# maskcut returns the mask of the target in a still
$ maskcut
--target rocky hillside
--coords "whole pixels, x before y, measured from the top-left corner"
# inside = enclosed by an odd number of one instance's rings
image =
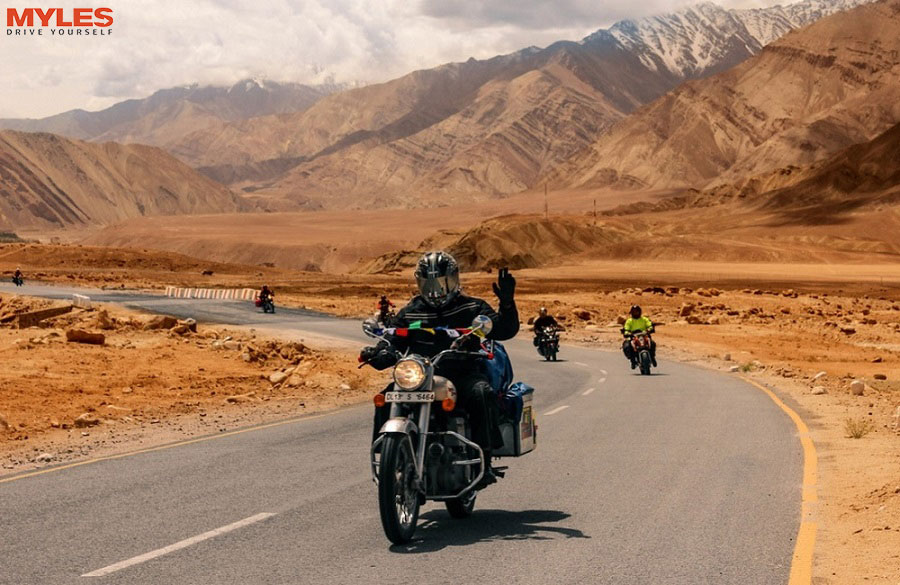
[[[111,142],[99,144],[66,139],[52,134],[2,131],[0,135],[0,228],[45,228],[106,224],[137,216],[230,212],[244,210],[245,204],[228,189],[204,176],[160,149],[141,145],[123,145]]]
[[[577,42],[558,42],[544,49],[532,48],[482,61],[471,60],[413,73],[393,81],[332,95],[299,114],[265,117],[198,131],[173,148],[177,155],[202,167],[209,176],[252,192],[263,200],[289,199],[302,206],[369,206],[442,204],[452,197],[511,193],[533,186],[538,178],[595,141],[611,125],[685,81],[728,69],[760,51],[763,45],[791,29],[860,2],[856,0],[809,0],[785,7],[737,11],[706,3],[669,15],[619,23]]]
[[[342,88],[332,85],[312,86],[247,78],[228,87],[192,85],[161,90],[146,98],[127,100],[100,111],[73,110],[43,119],[0,119],[0,128],[32,132],[48,132],[72,138],[102,142],[106,141],[133,142],[173,149],[185,136],[209,127],[256,117],[303,111],[323,97]]]
[[[700,186],[715,183],[731,183],[787,164],[804,165],[820,160],[852,144],[871,140],[900,120],[897,91],[900,86],[900,1],[886,0],[832,16],[786,36],[765,48],[759,55],[720,75],[687,83],[619,123],[595,143],[550,173],[545,181],[558,186]]]

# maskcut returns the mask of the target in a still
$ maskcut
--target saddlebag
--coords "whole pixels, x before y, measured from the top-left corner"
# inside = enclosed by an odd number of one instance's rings
[[[501,407],[504,412],[499,425],[504,444],[502,448],[493,452],[495,456],[520,456],[533,450],[536,446],[535,425],[533,410],[533,396],[534,388],[520,382],[511,385],[501,396]]]

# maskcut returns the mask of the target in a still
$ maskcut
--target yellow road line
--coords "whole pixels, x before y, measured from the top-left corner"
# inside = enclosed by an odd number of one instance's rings
[[[280,426],[317,419],[343,412],[343,409],[316,415],[295,418],[208,436],[123,453],[96,458],[22,474],[7,478],[0,478],[0,484],[7,483],[41,475],[106,461],[114,460],[137,455],[159,451],[232,436],[249,432],[258,431]]]
[[[801,519],[793,555],[788,585],[811,585],[812,581],[813,557],[817,527],[815,519],[815,506],[817,502],[817,458],[815,446],[810,436],[808,428],[800,416],[769,389],[748,378],[741,376],[743,380],[763,391],[792,419],[798,431],[804,455]]]

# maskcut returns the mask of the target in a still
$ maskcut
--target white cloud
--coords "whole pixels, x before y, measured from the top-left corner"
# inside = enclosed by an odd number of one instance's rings
[[[544,0],[283,0],[53,0],[52,7],[113,7],[115,20],[111,36],[25,38],[3,35],[4,66],[0,71],[0,117],[41,117],[74,108],[98,109],[124,99],[149,95],[158,89],[197,82],[203,84],[229,84],[252,75],[281,81],[320,82],[331,76],[338,81],[380,82],[416,69],[474,57],[485,58],[532,45],[542,46],[563,39],[576,40],[619,19],[678,9],[688,0],[648,0],[638,5],[632,1]],[[723,4],[773,4],[768,0],[722,0]],[[18,8],[45,4],[18,0],[12,6]]]

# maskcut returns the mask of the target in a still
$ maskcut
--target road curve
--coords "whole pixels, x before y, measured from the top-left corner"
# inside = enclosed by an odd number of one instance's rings
[[[529,456],[508,460],[507,478],[479,495],[474,517],[453,521],[439,505],[424,507],[416,542],[392,548],[381,532],[374,489],[366,464],[372,412],[366,404],[265,428],[0,483],[0,583],[13,585],[98,582],[127,584],[320,583],[473,583],[499,580],[519,584],[573,583],[636,584],[786,584],[800,517],[802,452],[791,420],[763,392],[730,376],[665,360],[665,337],[661,337],[660,367],[654,377],[635,376],[618,353],[563,346],[560,363],[540,362],[527,340],[508,343],[517,377],[535,386],[540,447]],[[365,343],[357,323],[283,308],[274,315],[261,315],[247,302],[175,299],[123,292],[87,291],[92,299],[207,321],[310,333]],[[27,285],[17,293],[63,298],[77,290]]]

